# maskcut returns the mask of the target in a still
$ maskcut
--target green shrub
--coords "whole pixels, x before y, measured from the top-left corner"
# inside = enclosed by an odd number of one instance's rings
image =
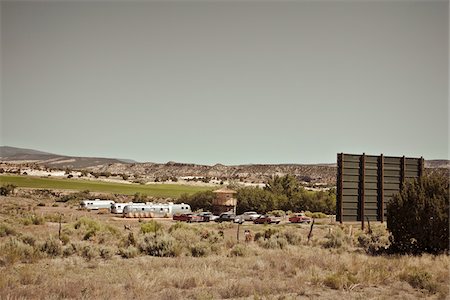
[[[209,244],[205,242],[201,242],[193,244],[190,247],[190,252],[193,257],[200,257],[207,256],[211,251]]]
[[[67,221],[65,217],[63,215],[59,214],[49,214],[44,216],[44,219],[49,222],[58,223],[61,221],[61,223],[66,223]]]
[[[179,228],[171,231],[170,236],[172,236],[182,247],[189,248],[189,246],[193,244],[198,243],[201,241],[201,236],[197,231],[196,229],[192,228],[185,228],[181,227]]]
[[[325,248],[340,248],[344,245],[346,241],[345,239],[344,232],[339,228],[335,228],[333,231],[328,233],[325,237],[325,242],[321,245]]]
[[[192,229],[193,227],[187,225],[186,223],[182,222],[177,222],[171,226],[168,231],[170,233],[175,230],[180,229]]]
[[[155,234],[159,231],[161,230],[162,226],[161,224],[153,220],[150,221],[142,224],[141,223],[140,229],[141,233],[145,234],[149,233],[153,233]]]
[[[103,225],[97,221],[87,217],[81,217],[79,220],[74,223],[73,228],[78,231],[83,230],[84,230],[83,240],[90,240],[97,235],[99,231],[106,232],[117,231],[117,229],[111,229],[112,227],[108,225],[105,226]]]
[[[92,260],[93,259],[99,255],[99,252],[97,248],[93,245],[84,245],[84,246],[81,250],[81,256],[87,260],[88,261]]]
[[[22,223],[27,226],[30,225],[41,225],[45,224],[45,218],[41,216],[31,215],[22,219]]]
[[[288,229],[279,233],[279,235],[284,237],[290,245],[300,245],[301,243],[302,238],[300,232],[294,229]]]
[[[390,250],[397,253],[404,253],[419,254],[425,252],[436,254],[449,251],[449,179],[445,176],[436,174],[431,176],[426,176],[414,181],[406,182],[399,193],[395,195],[391,201],[387,204],[387,226],[392,235]]]
[[[39,252],[35,250],[32,246],[26,244],[14,237],[0,245],[0,266],[5,266],[12,265],[18,262],[29,263],[36,261],[40,257]]]
[[[246,256],[248,255],[248,251],[247,247],[241,244],[237,244],[230,250],[230,254],[228,255],[232,256],[241,257]]]
[[[220,242],[224,240],[223,234],[221,235],[218,231],[214,230],[205,230],[200,233],[200,236],[203,241],[204,240],[208,241],[211,244],[215,244]]]
[[[114,254],[115,250],[109,247],[101,247],[99,253],[100,253],[100,257],[106,260],[108,260],[112,258]]]
[[[62,254],[62,246],[59,240],[51,238],[48,238],[41,247],[41,251],[45,253],[50,257],[54,257],[59,256]]]
[[[423,289],[427,290],[431,293],[435,294],[438,290],[438,285],[433,279],[432,275],[426,271],[414,268],[414,269],[407,271],[400,275],[400,279],[401,279],[407,282],[413,287],[419,289]]]
[[[127,237],[126,241],[125,242],[126,247],[132,246],[136,246],[136,240],[134,236],[134,233],[132,232],[130,232]]]
[[[99,231],[101,229],[101,225],[97,221],[87,217],[82,217],[73,225],[74,229],[78,229],[83,228],[91,229],[95,231]]]
[[[66,245],[63,249],[63,253],[62,253],[64,257],[68,257],[72,255],[77,252],[77,248],[75,244],[68,244],[70,245]]]
[[[25,235],[21,237],[21,240],[26,244],[34,247],[36,244],[36,240],[34,236],[30,235]]]
[[[16,186],[12,184],[5,184],[0,187],[0,196],[7,196],[14,193]]]
[[[324,278],[323,282],[325,286],[326,286],[333,289],[339,289],[339,290],[348,288],[352,285],[358,283],[357,277],[351,273],[345,270],[341,270],[337,272],[332,274],[331,274]]]
[[[119,248],[119,255],[123,258],[133,258],[137,256],[138,254],[139,253],[137,248],[133,246],[128,246],[130,247],[123,248]]]
[[[139,245],[139,249],[141,252],[151,256],[166,257],[171,257],[178,256],[180,251],[179,246],[176,240],[171,236],[167,234],[163,234],[156,236],[149,234],[145,234],[143,241]]]
[[[389,245],[389,235],[385,228],[381,226],[372,228],[372,233],[368,233],[362,232],[357,236],[358,246],[362,248],[369,254],[380,254],[386,251]]]
[[[62,235],[61,233],[60,240],[63,244],[63,245],[67,245],[70,241],[70,237],[66,234],[63,233]]]
[[[101,231],[112,235],[116,237],[122,236],[121,235],[121,233],[119,229],[117,229],[117,227],[107,224],[102,224],[100,231],[101,229]]]
[[[286,238],[281,235],[276,234],[271,236],[267,239],[263,239],[261,238],[257,240],[256,240],[259,246],[266,249],[285,249],[288,244],[288,240],[287,242]]]
[[[8,236],[11,235],[15,235],[17,234],[15,230],[6,224],[2,223],[0,223],[0,237]]]
[[[97,231],[96,230],[91,228],[87,230],[83,237],[83,240],[89,240],[93,238],[96,234]]]

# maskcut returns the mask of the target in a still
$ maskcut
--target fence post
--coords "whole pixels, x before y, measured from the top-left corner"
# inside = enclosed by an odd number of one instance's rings
[[[238,223],[237,230],[237,241],[239,244],[239,235],[240,227],[240,223]]]

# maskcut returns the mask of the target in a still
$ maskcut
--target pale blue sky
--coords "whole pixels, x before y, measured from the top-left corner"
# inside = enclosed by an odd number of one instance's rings
[[[166,2],[59,2],[30,2],[14,1],[1,3],[1,144],[36,149],[68,155],[117,157],[156,162],[176,161],[211,164],[274,163],[316,163],[335,162],[337,152],[417,156],[423,156],[427,159],[448,158],[448,40],[449,36],[448,1],[292,1],[286,2],[194,1]]]

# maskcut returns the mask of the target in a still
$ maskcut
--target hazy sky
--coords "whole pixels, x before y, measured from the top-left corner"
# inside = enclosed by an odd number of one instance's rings
[[[231,1],[184,1],[166,2],[92,2],[43,2],[1,1],[1,145],[31,148],[67,155],[117,157],[156,162],[178,161],[210,164],[269,163],[306,163],[335,162],[337,152],[395,155],[422,156],[426,159],[448,158],[449,12],[448,1]]]

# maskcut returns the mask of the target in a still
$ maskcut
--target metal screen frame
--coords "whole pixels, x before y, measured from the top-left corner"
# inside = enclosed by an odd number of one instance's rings
[[[364,228],[364,220],[377,221],[384,222],[386,213],[386,203],[390,201],[395,193],[399,192],[405,181],[422,177],[424,172],[424,161],[423,157],[419,158],[385,156],[382,154],[378,156],[362,154],[363,155],[338,153],[337,156],[337,191],[336,214],[336,221],[342,222],[351,221],[361,221]]]

